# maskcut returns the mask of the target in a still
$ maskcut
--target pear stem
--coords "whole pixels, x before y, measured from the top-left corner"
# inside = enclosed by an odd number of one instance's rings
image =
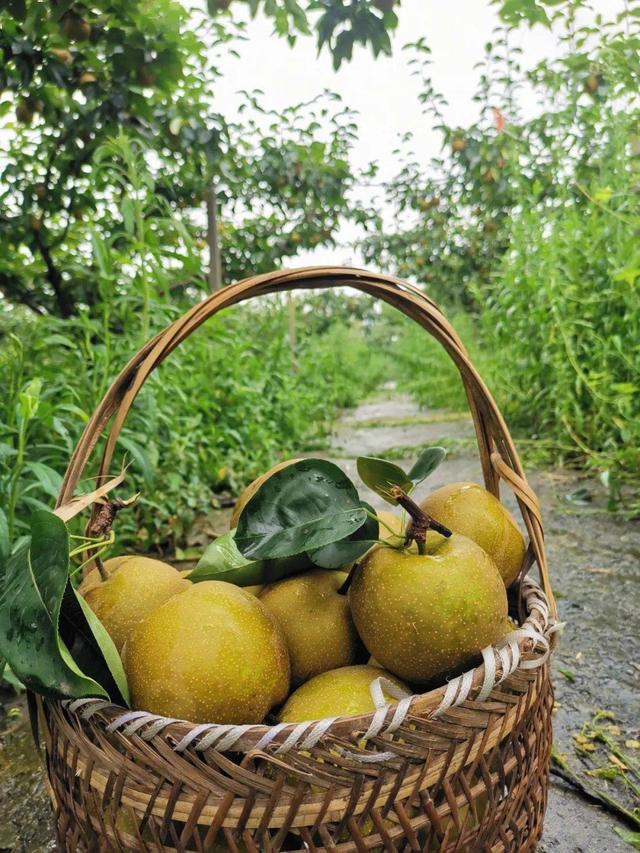
[[[105,581],[109,579],[109,576],[104,565],[102,558],[96,554],[94,560],[102,581]]]
[[[412,541],[416,542],[419,554],[426,554],[426,535],[430,528],[448,538],[452,535],[452,531],[427,513],[416,503],[398,486],[392,486],[390,492],[400,506],[404,508],[411,517],[411,521],[406,530],[404,547],[408,547]]]
[[[346,595],[348,592],[352,583],[358,563],[357,564],[357,560],[352,566],[349,572],[347,577],[344,582],[336,592],[340,595]]]

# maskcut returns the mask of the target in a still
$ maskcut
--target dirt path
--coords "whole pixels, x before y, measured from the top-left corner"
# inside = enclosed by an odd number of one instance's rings
[[[555,729],[557,747],[577,770],[582,767],[573,735],[599,710],[612,711],[620,733],[618,740],[639,740],[638,698],[640,689],[640,523],[625,523],[601,512],[602,497],[596,484],[561,471],[536,472],[530,477],[545,509],[548,551],[562,619],[568,623],[554,662],[556,697]],[[326,453],[355,478],[355,456],[365,453],[412,461],[419,446],[443,442],[451,450],[447,462],[430,478],[429,485],[432,489],[450,480],[480,480],[480,468],[474,452],[473,429],[468,417],[418,410],[410,400],[396,396],[380,397],[345,415],[336,426],[330,453]],[[6,699],[0,706],[0,850],[39,851],[54,850],[48,799],[36,756],[30,742],[23,702]],[[548,853],[627,853],[633,849],[616,834],[615,828],[625,828],[608,814],[583,800],[561,782],[552,782],[544,839],[538,850]],[[594,496],[589,510],[577,509],[564,499],[580,485]],[[602,788],[610,784],[605,778],[593,778]],[[370,501],[379,506],[381,501],[373,494]]]
[[[602,511],[604,496],[597,484],[564,471],[535,472],[529,477],[542,502],[546,524],[546,542],[560,613],[567,625],[553,662],[556,705],[554,720],[556,746],[576,770],[583,768],[573,735],[601,709],[612,712],[620,732],[619,740],[638,740],[640,681],[640,524],[620,521]],[[428,481],[430,490],[453,480],[482,480],[470,418],[418,410],[411,400],[391,395],[360,406],[337,423],[330,456],[355,477],[355,456],[368,453],[411,464],[420,445],[443,443],[449,448],[449,457]],[[614,830],[630,829],[596,806],[588,804],[561,781],[553,779],[543,841],[538,850],[553,853],[629,853],[632,849]],[[585,488],[593,500],[589,509],[578,509],[565,499],[579,488]],[[604,778],[593,779],[613,795],[615,791]],[[382,507],[381,499],[369,492],[372,504]],[[507,500],[514,512],[516,502]]]

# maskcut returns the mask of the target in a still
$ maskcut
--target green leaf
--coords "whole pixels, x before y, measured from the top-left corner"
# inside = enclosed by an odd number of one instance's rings
[[[21,421],[26,424],[36,415],[39,406],[42,384],[41,380],[36,378],[30,381],[19,395],[18,400],[18,407]]]
[[[410,470],[408,477],[412,480],[414,485],[417,485],[424,481],[445,459],[447,452],[445,448],[436,446],[424,450]]]
[[[112,700],[128,706],[130,702],[127,680],[120,656],[110,636],[101,622],[84,599],[69,582],[65,590],[61,609],[60,632],[70,650],[74,660],[84,672],[104,687]]]
[[[362,501],[362,506],[373,515],[368,515],[363,525],[348,537],[339,541],[308,552],[308,556],[315,565],[327,569],[336,569],[346,566],[359,558],[377,542],[379,537],[379,524],[375,514],[375,510],[368,504]]]
[[[354,485],[334,463],[318,459],[305,459],[290,465],[271,475],[246,505],[240,517],[235,539],[239,549],[245,557],[255,559],[288,557],[336,542],[348,536],[363,525],[366,515]]]
[[[636,850],[640,850],[640,832],[636,832],[623,829],[619,828],[615,828],[616,833],[627,843]]]
[[[68,581],[68,535],[65,523],[49,511],[38,511],[33,514],[31,522],[31,539],[25,542],[7,560],[4,588],[0,597],[0,655],[6,659],[14,673],[28,688],[48,696],[61,697],[108,696],[106,690],[93,679],[83,675],[60,636],[58,627],[62,600]]]
[[[56,500],[61,489],[62,477],[58,472],[41,462],[34,461],[26,464],[24,469],[33,475],[46,495]]]
[[[398,486],[406,493],[410,493],[414,486],[413,482],[399,466],[382,459],[374,457],[358,457],[357,462],[357,470],[364,483],[389,503],[397,506],[397,501],[391,493],[391,487]]]
[[[375,511],[371,505],[365,502],[361,502],[362,506],[368,513],[364,524],[352,534],[339,541],[308,552],[309,557],[313,564],[322,568],[333,569],[342,568],[355,561],[379,541],[379,523]]]
[[[2,583],[3,575],[4,574],[3,569],[4,562],[8,559],[11,548],[9,538],[9,530],[8,521],[4,511],[0,506],[0,584]]]
[[[263,571],[263,565],[262,561],[249,560],[239,551],[234,538],[235,529],[220,536],[209,544],[194,570],[189,574],[188,579],[195,583],[206,580],[219,580],[229,582],[241,586],[246,586],[262,583]]]
[[[13,688],[18,693],[23,692],[25,688],[21,681],[17,678],[9,666],[8,667],[4,661],[0,661],[0,680],[2,680]]]
[[[193,582],[216,580],[228,582],[242,587],[254,585],[272,583],[289,575],[303,571],[312,566],[309,557],[303,553],[284,558],[254,561],[244,557],[236,547],[235,529],[217,538],[208,546],[198,564],[188,577]]]
[[[26,17],[26,4],[25,0],[8,0],[7,6],[9,13],[13,15],[13,17],[21,21],[24,21]]]

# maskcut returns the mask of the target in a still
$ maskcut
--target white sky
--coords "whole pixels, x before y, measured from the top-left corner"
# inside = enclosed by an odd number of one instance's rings
[[[353,152],[353,163],[362,169],[374,160],[379,162],[383,179],[391,177],[396,170],[393,154],[400,133],[411,131],[414,135],[413,148],[425,163],[439,151],[440,137],[430,126],[430,119],[422,115],[418,99],[419,83],[413,76],[401,46],[424,35],[432,51],[432,78],[436,87],[448,99],[449,107],[445,114],[450,123],[464,125],[476,118],[478,106],[472,101],[480,73],[474,67],[483,57],[485,44],[499,22],[496,7],[484,0],[403,0],[398,11],[400,24],[393,38],[394,56],[374,59],[368,49],[356,47],[353,60],[334,73],[328,51],[316,56],[315,43],[309,38],[301,38],[293,48],[272,33],[272,22],[262,17],[248,23],[248,41],[234,44],[241,57],[225,56],[217,63],[224,76],[216,85],[216,106],[228,118],[236,118],[240,103],[239,90],[264,90],[262,101],[266,107],[276,109],[313,98],[326,88],[338,92],[347,106],[357,111],[360,135]],[[512,41],[525,49],[521,60],[526,68],[559,51],[556,36],[537,25],[532,30],[523,28]],[[346,262],[349,254],[337,258],[335,248],[320,248],[303,259],[317,263]],[[594,7],[610,18],[623,0],[595,0]],[[532,94],[523,93],[519,107],[526,115],[536,110]]]

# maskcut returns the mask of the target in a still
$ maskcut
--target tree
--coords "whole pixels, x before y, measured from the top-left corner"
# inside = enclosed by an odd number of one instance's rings
[[[9,93],[0,104],[0,127],[11,139],[0,169],[0,234],[5,250],[0,261],[0,291],[7,300],[25,305],[38,313],[53,312],[64,318],[99,299],[91,266],[90,223],[109,236],[120,198],[133,189],[125,182],[115,186],[101,180],[104,171],[93,169],[96,151],[122,131],[141,142],[154,175],[157,198],[182,208],[201,204],[214,176],[220,181],[223,201],[245,192],[249,212],[263,188],[271,208],[256,219],[246,219],[240,233],[253,221],[262,258],[270,238],[266,233],[288,209],[288,222],[296,224],[277,237],[269,261],[330,236],[337,215],[337,201],[348,173],[343,148],[350,132],[345,123],[341,129],[324,114],[333,140],[316,141],[310,132],[293,133],[293,123],[284,146],[273,121],[269,135],[251,153],[243,142],[243,130],[230,127],[212,107],[217,74],[210,51],[226,48],[242,27],[220,13],[229,3],[210,2],[214,17],[190,17],[177,0],[98,2],[14,0],[0,14],[0,87]],[[342,59],[350,55],[354,40],[372,44],[375,51],[390,49],[386,29],[395,25],[395,16],[361,0],[357,4],[325,3],[318,22],[320,42]],[[289,35],[310,30],[306,14],[296,3],[288,4],[286,13],[272,0],[251,4],[274,18],[277,33]],[[235,228],[228,273],[251,267]],[[304,221],[301,205],[312,210],[312,216]],[[326,205],[317,202],[326,189]]]

